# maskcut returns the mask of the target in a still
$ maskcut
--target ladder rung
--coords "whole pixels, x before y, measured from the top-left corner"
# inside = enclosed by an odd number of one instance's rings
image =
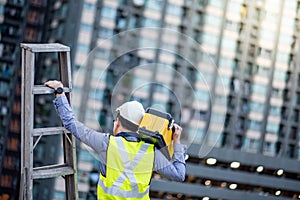
[[[32,52],[65,52],[70,51],[70,49],[69,47],[58,43],[42,44],[35,44],[21,43],[21,47]]]
[[[70,175],[75,173],[73,168],[64,164],[55,164],[57,165],[52,165],[39,167],[33,168],[32,179],[36,179],[51,178],[61,176]]]
[[[54,89],[50,88],[46,86],[40,85],[35,85],[33,88],[33,89],[32,93],[35,94],[50,94],[54,93]],[[64,92],[70,92],[70,89],[68,87],[64,87]]]
[[[51,135],[62,134],[64,130],[65,131],[69,132],[68,130],[63,127],[50,127],[48,128],[37,128],[33,129],[33,131],[32,135],[35,137],[42,135],[44,136],[45,135]]]

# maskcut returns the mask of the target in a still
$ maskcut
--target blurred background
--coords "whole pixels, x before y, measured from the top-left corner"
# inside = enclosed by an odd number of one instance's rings
[[[99,131],[110,132],[112,128],[112,107],[129,99],[141,101],[145,108],[151,106],[168,112],[184,127],[183,140],[188,146],[188,154],[186,179],[184,183],[171,182],[154,173],[151,185],[150,199],[199,199],[203,200],[276,199],[300,199],[300,52],[300,1],[296,0],[75,0],[0,0],[0,181],[0,200],[10,200],[19,199],[20,175],[21,90],[20,43],[48,43],[57,42],[70,46],[73,75],[73,99],[72,106],[78,120]],[[99,162],[87,147],[78,142],[77,149],[79,200],[96,199],[96,190]],[[62,152],[60,138],[55,137],[43,137],[34,150],[35,166],[42,166],[53,162],[60,162]],[[60,200],[65,199],[63,178],[39,180],[34,182],[34,199],[42,200],[55,199]],[[53,95],[36,97],[35,127],[53,126],[60,123],[52,104]],[[49,79],[58,79],[57,57],[53,54],[42,54],[36,57],[36,84],[40,84]]]

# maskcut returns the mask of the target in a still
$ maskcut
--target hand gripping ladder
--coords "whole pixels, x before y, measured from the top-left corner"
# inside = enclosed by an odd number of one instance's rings
[[[20,199],[32,200],[33,180],[36,179],[53,178],[61,176],[65,178],[65,182],[66,200],[78,200],[77,187],[76,150],[75,147],[75,137],[63,127],[34,128],[34,95],[47,94],[52,94],[54,89],[39,85],[34,85],[35,65],[35,54],[38,53],[57,52],[58,54],[60,79],[64,85],[64,90],[69,101],[71,100],[71,77],[70,54],[70,48],[61,44],[56,43],[48,44],[26,44],[21,44],[22,54],[22,96],[21,101],[22,105],[21,122],[21,174]],[[45,135],[54,135],[57,134],[62,134],[63,140],[64,163],[33,168],[33,151],[40,138]],[[34,137],[38,138],[34,144]]]

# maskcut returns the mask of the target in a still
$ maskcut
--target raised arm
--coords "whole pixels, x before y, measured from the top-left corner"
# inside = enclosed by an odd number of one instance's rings
[[[175,132],[173,133],[174,151],[173,157],[171,161],[170,161],[158,150],[155,151],[155,170],[160,174],[172,180],[179,181],[184,181],[185,177],[186,169],[185,159],[186,151],[186,146],[182,144],[180,144],[180,140],[182,129],[179,125],[175,124]]]
[[[64,92],[60,93],[62,94],[56,93],[56,97],[53,101],[56,110],[65,128],[68,130],[78,139],[89,146],[97,152],[99,153],[105,149],[107,145],[109,134],[106,134],[100,133],[94,130],[87,127],[75,119],[74,114],[72,110],[66,97]],[[49,81],[45,83],[45,85],[56,90],[60,87],[63,88],[63,84],[59,81],[53,80],[55,81]]]

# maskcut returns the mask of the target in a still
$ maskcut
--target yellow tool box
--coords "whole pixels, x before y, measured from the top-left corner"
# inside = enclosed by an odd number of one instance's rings
[[[163,136],[163,138],[166,146],[167,147],[163,149],[168,151],[164,153],[170,154],[165,156],[170,159],[173,155],[174,151],[173,141],[172,138],[174,121],[172,117],[169,113],[162,112],[152,108],[148,108],[140,124],[140,128],[139,130],[140,134],[148,134],[149,137],[152,136],[154,140],[159,139],[154,134],[158,133]],[[160,144],[161,149],[163,144]]]

